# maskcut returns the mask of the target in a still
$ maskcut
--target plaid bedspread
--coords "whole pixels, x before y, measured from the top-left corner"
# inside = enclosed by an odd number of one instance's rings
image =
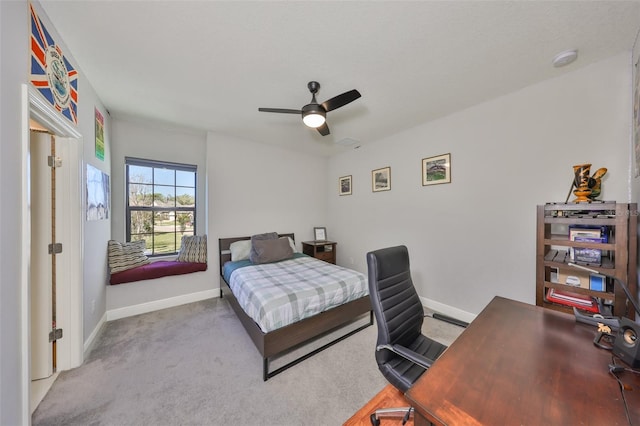
[[[229,286],[244,310],[260,327],[264,333],[293,323],[321,312],[359,298],[368,295],[367,278],[361,273],[306,256],[279,262],[242,267],[232,272],[229,282]]]

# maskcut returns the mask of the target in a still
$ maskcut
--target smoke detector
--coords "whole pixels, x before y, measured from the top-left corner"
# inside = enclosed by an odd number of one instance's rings
[[[578,55],[578,51],[574,49],[575,50],[568,50],[557,54],[554,58],[552,62],[554,67],[558,68],[559,67],[565,66],[575,61]]]

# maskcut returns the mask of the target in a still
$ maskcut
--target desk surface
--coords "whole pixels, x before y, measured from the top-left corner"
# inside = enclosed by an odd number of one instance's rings
[[[596,425],[629,425],[619,384],[609,372],[609,365],[612,361],[612,352],[593,346],[596,328],[576,322],[571,315],[503,298],[496,297],[405,395],[420,416],[437,425],[564,425],[573,424]],[[632,424],[640,424],[640,375],[629,372],[618,373],[622,382],[633,387],[625,393]],[[616,364],[625,365],[617,359]],[[417,417],[416,424],[422,424]]]

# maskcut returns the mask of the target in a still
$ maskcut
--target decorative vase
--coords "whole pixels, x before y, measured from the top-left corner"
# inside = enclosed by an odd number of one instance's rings
[[[589,202],[592,191],[589,185],[590,176],[589,176],[591,164],[582,164],[573,166],[574,172],[574,184],[576,189],[573,192],[576,197],[575,202]]]

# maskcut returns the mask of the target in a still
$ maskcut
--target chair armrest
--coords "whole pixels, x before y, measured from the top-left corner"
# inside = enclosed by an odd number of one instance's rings
[[[389,350],[422,367],[426,369],[430,368],[434,361],[403,346],[399,345],[390,345],[386,344],[384,345],[380,345],[376,347],[377,351],[384,349]]]

